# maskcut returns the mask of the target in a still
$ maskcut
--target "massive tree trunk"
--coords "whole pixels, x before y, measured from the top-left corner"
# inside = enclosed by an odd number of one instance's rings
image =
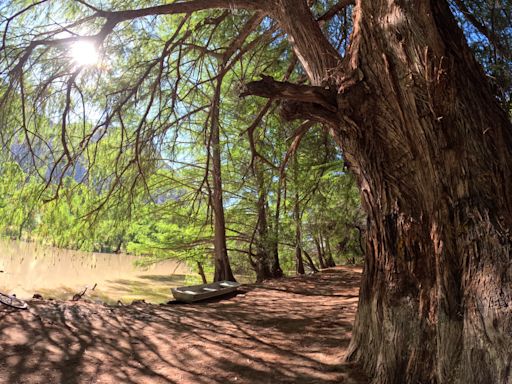
[[[487,85],[484,74],[472,55],[445,1],[356,1],[354,29],[348,54],[340,64],[330,67],[332,51],[318,41],[318,29],[304,1],[277,0],[273,13],[288,33],[313,85],[323,85],[305,92],[282,83],[274,83],[274,88],[265,80],[265,92],[249,86],[249,93],[264,95],[274,92],[280,97],[293,100],[285,114],[288,118],[307,117],[328,123],[358,179],[364,206],[368,215],[367,252],[357,317],[348,358],[362,364],[375,383],[510,383],[512,379],[512,265],[511,261],[512,199],[512,127]],[[324,91],[327,84],[332,91],[335,83],[337,112],[332,110],[333,102]]]
[[[363,1],[357,7],[358,20],[351,55],[357,57],[363,80],[338,98],[347,122],[334,131],[351,162],[359,180],[364,205],[369,217],[366,263],[349,359],[361,362],[377,383],[510,383],[512,379],[512,298],[511,229],[512,205],[511,172],[512,130],[505,114],[498,107],[445,2],[424,0],[414,2],[392,1],[385,2]]]

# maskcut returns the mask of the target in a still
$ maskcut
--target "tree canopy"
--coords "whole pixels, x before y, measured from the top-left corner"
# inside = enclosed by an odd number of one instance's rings
[[[345,171],[342,158],[338,156],[329,136],[316,129],[307,141],[300,142],[314,122],[286,122],[278,115],[279,100],[240,99],[246,82],[267,73],[286,81],[306,82],[305,74],[283,33],[272,19],[240,9],[234,12],[219,10],[191,13],[174,3],[174,9],[146,8],[137,12],[116,9],[124,4],[112,3],[107,14],[86,2],[11,2],[3,7],[3,48],[2,137],[6,164],[17,166],[22,180],[5,179],[7,191],[17,191],[4,197],[20,202],[4,211],[4,233],[15,237],[29,236],[61,246],[92,250],[122,250],[150,255],[148,262],[173,257],[208,264],[213,242],[211,194],[213,187],[211,150],[213,109],[212,98],[221,98],[219,113],[223,177],[229,250],[240,273],[255,268],[261,257],[257,249],[280,247],[285,268],[293,269],[291,254],[295,245],[294,235],[287,230],[292,224],[292,194],[297,193],[301,200],[301,225],[305,231],[304,252],[321,258],[315,262],[319,268],[325,252],[349,259],[361,255],[361,215],[353,180]],[[350,8],[338,14],[330,3],[316,5],[318,16],[329,22],[325,30],[333,29],[332,39],[343,51],[351,27]],[[292,156],[296,156],[300,174],[286,182]],[[259,231],[258,210],[263,211],[267,230]],[[314,156],[307,154],[314,147],[323,148]],[[324,211],[325,205],[331,205],[331,216]],[[337,196],[337,187],[347,191]],[[258,195],[264,197],[258,209]],[[339,212],[337,200],[345,207]],[[220,94],[215,96],[220,78]],[[275,230],[283,228],[279,239]],[[189,6],[201,8],[200,2]]]

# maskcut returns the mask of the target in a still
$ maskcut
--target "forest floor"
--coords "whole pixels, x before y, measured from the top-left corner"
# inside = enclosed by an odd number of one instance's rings
[[[230,298],[191,305],[170,303],[165,305],[140,304],[123,306],[110,306],[84,302],[31,300],[29,310],[19,311],[0,305],[0,384],[8,384],[149,383],[186,383],[195,384],[218,383],[341,383],[362,384],[368,382],[356,368],[342,361],[349,342],[357,304],[360,268],[338,267],[312,275],[243,286],[238,294]]]

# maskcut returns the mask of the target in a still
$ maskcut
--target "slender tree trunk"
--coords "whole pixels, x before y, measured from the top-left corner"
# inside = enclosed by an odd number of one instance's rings
[[[278,223],[279,217],[277,213],[274,218],[278,221],[272,221],[272,217],[270,220],[268,240],[268,248],[270,253],[271,265],[271,274],[273,278],[280,278],[283,276],[283,272],[280,266],[278,242],[279,240],[279,234],[278,230],[279,222]],[[269,206],[267,201],[267,212],[271,212]],[[277,206],[276,210],[280,208]]]
[[[221,161],[220,134],[219,116],[220,112],[220,99],[222,80],[222,75],[217,80],[214,98],[212,103],[211,120],[211,125],[210,148],[211,154],[213,191],[211,201],[213,211],[214,225],[214,260],[215,264],[214,281],[221,281],[223,280],[236,281],[232,272],[227,252],[225,221],[222,192]]]
[[[271,238],[272,260],[271,271],[274,278],[279,278],[283,277],[283,272],[280,266],[279,255],[279,240],[280,218],[281,198],[282,194],[282,190],[281,185],[282,180],[280,176],[277,194],[276,204],[276,208],[273,225],[272,224],[271,230],[273,234]]]
[[[335,267],[336,265],[333,258],[332,251],[330,245],[330,241],[328,237],[326,237],[324,241],[325,241],[325,246],[326,250],[325,255],[326,255],[325,260],[327,268],[328,267]]]
[[[18,227],[17,236],[16,240],[21,240],[23,235],[23,230],[25,222],[24,220]]]
[[[319,237],[318,239],[315,235],[313,238],[317,249],[318,258],[320,267],[322,269],[326,268],[326,266],[324,260],[322,246],[321,248]]]
[[[257,248],[256,271],[257,275],[257,280],[260,281],[273,277],[271,273],[270,264],[271,263],[270,256],[269,242],[268,241],[269,237],[267,220],[266,199],[266,191],[264,177],[257,160],[254,166],[254,170],[256,178],[258,194],[258,199],[256,203],[258,215],[257,226],[257,238],[256,242]]]
[[[365,243],[363,239],[364,239],[364,231],[362,227],[358,225],[355,225],[356,230],[357,228],[358,234],[358,242],[361,253],[362,254],[364,255],[366,253],[365,250]]]
[[[201,277],[203,284],[207,284],[207,281],[203,266],[201,262],[197,262],[198,272]]]
[[[302,249],[302,253],[303,251],[305,258],[306,256],[307,263],[310,268],[313,272],[319,272],[318,268],[315,266],[314,262],[311,257],[309,253],[304,249]]]
[[[299,274],[305,274],[305,272],[303,260],[302,255],[302,249],[300,245],[301,237],[300,227],[296,224],[296,235],[295,242],[296,240],[295,251],[295,255],[296,273]]]
[[[238,36],[226,50],[219,64],[218,68],[214,98],[212,102],[211,121],[211,135],[210,139],[213,185],[212,204],[214,216],[214,252],[215,266],[214,281],[227,280],[236,281],[232,272],[227,252],[225,220],[222,195],[223,193],[221,171],[221,156],[220,133],[220,101],[222,90],[222,84],[229,62],[231,58],[243,44],[253,29],[259,25],[263,17],[263,14],[255,14],[249,19],[247,23],[240,31]]]
[[[300,203],[298,188],[298,162],[296,156],[294,156],[294,181],[295,189],[294,210],[295,232],[295,254],[296,274],[305,274],[303,259],[302,255],[301,240],[301,217],[300,208],[299,201]]]
[[[116,247],[113,251],[113,253],[120,253],[121,251],[121,250],[123,243],[123,239],[120,239]],[[124,232],[123,235],[124,237]]]

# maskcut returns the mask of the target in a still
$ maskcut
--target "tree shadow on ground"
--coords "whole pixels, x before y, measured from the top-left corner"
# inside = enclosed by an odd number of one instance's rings
[[[244,287],[242,293],[232,298],[189,305],[156,305],[106,306],[89,303],[31,301],[31,310],[22,312],[0,307],[0,383],[60,383],[73,384],[94,382],[103,383],[302,383],[366,383],[364,376],[354,367],[343,362],[343,353],[348,344],[357,300],[346,298],[357,293],[357,286],[339,283],[341,281],[358,282],[358,271],[343,268],[301,279],[292,279],[294,290],[319,294],[300,294],[274,289],[266,289],[264,285]],[[272,288],[289,288],[290,281],[285,279],[272,283]]]

